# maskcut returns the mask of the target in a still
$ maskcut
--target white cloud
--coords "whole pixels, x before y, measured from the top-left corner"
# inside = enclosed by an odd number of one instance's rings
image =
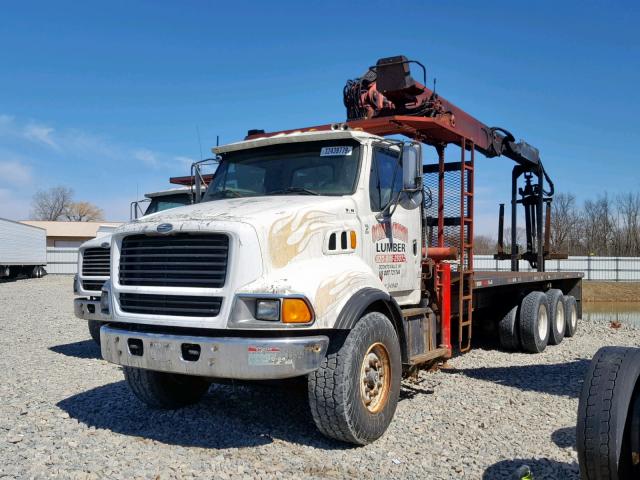
[[[17,161],[0,161],[0,183],[6,185],[24,186],[31,182],[32,177],[31,174],[31,169],[29,166]]]
[[[133,157],[138,160],[142,162],[148,166],[156,168],[160,165],[160,161],[158,160],[157,155],[153,152],[149,150],[145,149],[139,149],[134,152]]]
[[[23,137],[33,142],[44,144],[52,148],[57,149],[60,147],[53,138],[54,128],[42,124],[30,123],[23,128]]]
[[[195,160],[189,157],[183,156],[175,156],[173,160],[179,164],[182,167],[187,170],[190,170],[191,165],[197,160]]]

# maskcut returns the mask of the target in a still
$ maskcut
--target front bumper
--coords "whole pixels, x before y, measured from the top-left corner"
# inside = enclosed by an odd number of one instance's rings
[[[159,371],[207,377],[255,380],[288,378],[307,374],[317,369],[324,358],[329,344],[329,337],[320,335],[300,337],[266,338],[212,337],[163,334],[129,331],[104,325],[101,329],[101,345],[102,355],[105,360],[121,365]]]
[[[110,315],[102,313],[101,310],[100,300],[93,300],[86,298],[76,298],[74,301],[74,312],[76,317],[80,319],[87,320],[110,321]]]

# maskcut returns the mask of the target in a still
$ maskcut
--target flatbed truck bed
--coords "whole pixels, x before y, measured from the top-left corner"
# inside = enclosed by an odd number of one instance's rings
[[[528,292],[546,290],[552,288],[560,289],[568,295],[575,296],[579,317],[582,313],[582,288],[581,281],[584,275],[580,272],[540,272],[534,271],[530,272],[514,271],[475,271],[473,275],[473,310],[480,310],[495,307],[505,303],[504,298],[512,299],[514,294],[522,299]],[[458,302],[457,293],[460,289],[452,288],[451,309],[452,314],[456,314]],[[451,272],[451,286],[458,283],[459,275],[455,272]]]

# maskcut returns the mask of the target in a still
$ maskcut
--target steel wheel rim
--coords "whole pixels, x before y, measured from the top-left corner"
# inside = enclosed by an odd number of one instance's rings
[[[548,332],[549,325],[548,324],[548,316],[547,311],[544,307],[544,304],[540,304],[538,312],[538,331],[539,337],[542,341],[545,338]]]
[[[364,407],[371,413],[377,413],[383,409],[387,402],[391,384],[391,367],[389,354],[385,346],[381,343],[375,343],[370,346],[365,354],[361,365],[360,386],[360,394]]]
[[[562,302],[558,302],[556,308],[556,319],[555,317],[556,325],[556,331],[558,332],[562,332],[565,323],[564,306]]]
[[[577,309],[574,307],[571,308],[570,320],[572,328],[574,330],[577,324]]]

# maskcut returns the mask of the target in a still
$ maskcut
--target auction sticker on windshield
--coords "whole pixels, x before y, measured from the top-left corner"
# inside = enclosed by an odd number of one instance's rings
[[[332,146],[330,147],[322,147],[320,155],[321,157],[330,156],[348,156],[352,155],[353,148],[350,146]]]

